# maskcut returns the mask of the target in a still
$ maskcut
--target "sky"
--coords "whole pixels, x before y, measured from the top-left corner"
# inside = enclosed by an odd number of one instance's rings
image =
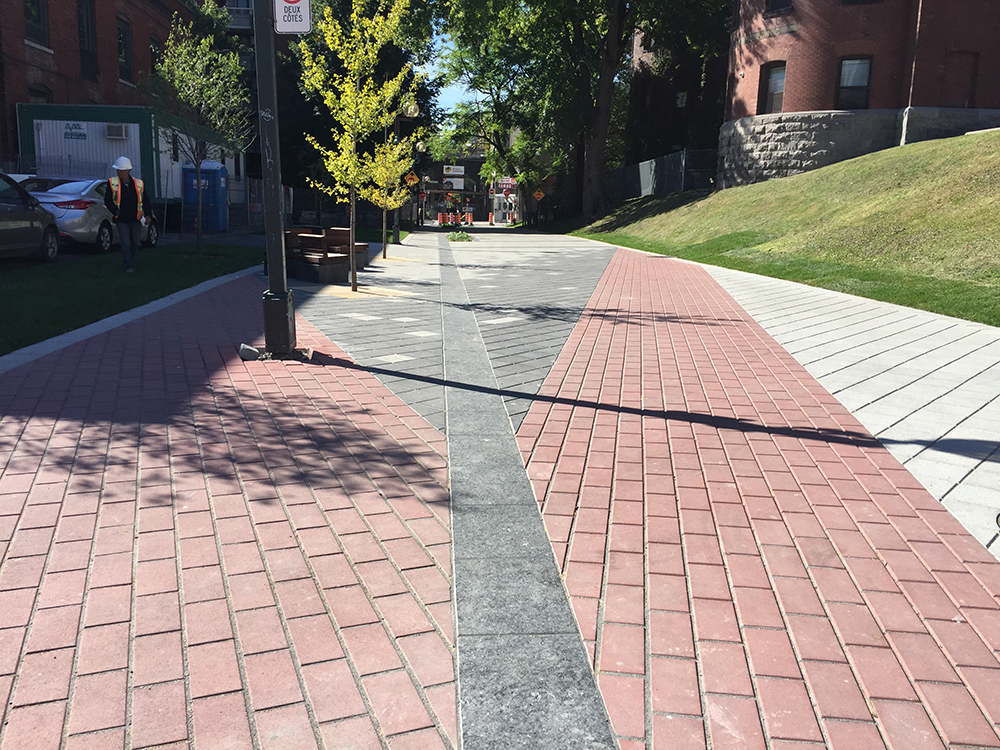
[[[439,94],[438,101],[438,105],[446,111],[450,111],[460,100],[467,97],[467,91],[461,85],[452,85],[442,89]]]
[[[463,85],[452,85],[441,89],[437,104],[448,113],[460,100],[471,98]],[[437,37],[435,41],[435,50],[437,58],[444,56],[449,51],[449,41],[447,35]],[[435,58],[426,67],[426,73],[432,77],[439,73]]]

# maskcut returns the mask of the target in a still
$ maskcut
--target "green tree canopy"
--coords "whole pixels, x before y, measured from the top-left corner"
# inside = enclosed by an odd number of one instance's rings
[[[524,156],[545,155],[555,165],[575,151],[582,162],[582,209],[587,216],[599,213],[603,207],[603,181],[609,136],[615,109],[616,90],[621,91],[623,65],[638,30],[651,45],[667,39],[676,41],[678,29],[697,45],[704,36],[700,25],[718,22],[719,9],[730,5],[729,0],[449,0],[445,28],[452,40],[453,51],[449,67],[450,75],[481,95],[477,102],[456,115],[461,127],[481,127],[483,135],[501,151],[500,141],[523,144],[516,150]]]
[[[176,116],[170,119],[171,129],[181,154],[195,165],[196,175],[198,213],[196,227],[197,245],[200,251],[202,236],[202,196],[201,163],[212,154],[213,146],[205,135],[206,129],[214,131],[234,150],[244,150],[253,131],[249,113],[249,95],[245,80],[245,73],[236,52],[217,49],[214,35],[198,35],[194,22],[184,23],[175,14],[170,34],[150,85],[154,94],[154,106]],[[202,11],[207,20],[223,24],[227,16],[226,8],[207,1]]]

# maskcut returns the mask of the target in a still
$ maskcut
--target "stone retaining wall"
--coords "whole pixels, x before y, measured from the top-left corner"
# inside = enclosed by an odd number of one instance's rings
[[[752,183],[803,172],[900,144],[960,135],[969,131],[1000,126],[1000,110],[953,109],[921,107],[896,110],[865,110],[780,113],[747,117],[725,123],[720,130],[718,187],[723,188]]]
[[[742,118],[725,123],[720,131],[718,188],[723,188],[792,175],[896,145],[898,141],[898,110],[859,110],[768,114]]]

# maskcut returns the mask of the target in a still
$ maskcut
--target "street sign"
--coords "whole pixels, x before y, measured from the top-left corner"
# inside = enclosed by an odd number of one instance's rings
[[[536,200],[536,201],[540,201],[545,195],[545,194],[541,189],[537,189],[533,194]]]
[[[489,195],[490,197],[494,197],[495,193],[495,191],[493,187],[490,187],[489,190]]]
[[[511,193],[510,189],[505,189],[503,190],[503,194],[505,197],[509,197]]]
[[[311,30],[311,0],[274,0],[274,6],[275,32],[281,34],[308,34]]]
[[[411,187],[419,182],[419,177],[415,173],[411,171],[403,178],[406,184]]]
[[[426,193],[423,191],[422,190],[419,194],[419,198],[420,200],[424,200],[426,197]]]

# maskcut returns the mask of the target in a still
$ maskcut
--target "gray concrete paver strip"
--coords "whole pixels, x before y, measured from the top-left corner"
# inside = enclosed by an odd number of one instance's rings
[[[752,316],[863,423],[982,542],[999,556],[998,527],[1000,520],[1000,388],[1000,329],[785,281],[709,266],[705,268]],[[869,319],[870,325],[860,327],[854,322],[842,330],[837,311]],[[812,317],[811,309],[821,309],[828,321],[819,328],[801,324]]]
[[[610,725],[547,540],[499,388],[477,317],[505,313],[479,309],[467,291],[452,250],[441,242],[442,317],[445,340],[445,371],[455,567],[456,628],[458,648],[460,716],[464,749],[471,750],[615,748]],[[513,524],[524,544],[496,544],[495,522]]]
[[[407,275],[415,272],[427,282],[418,294],[391,298],[341,298],[303,287],[297,309],[418,412],[448,434],[452,501],[459,675],[461,731],[466,748],[610,748],[614,746],[606,713],[583,649],[514,438],[515,430],[574,326],[613,253],[612,248],[584,241],[496,234],[466,245],[449,244],[440,233],[411,235],[405,246],[392,250],[417,262],[396,265],[375,259],[379,289],[413,291]],[[387,317],[390,303],[395,317],[408,318],[403,326],[363,325],[364,317]],[[564,267],[557,277],[570,280],[553,295],[548,267]],[[384,361],[401,355],[414,360]],[[518,543],[498,544],[498,536]]]

